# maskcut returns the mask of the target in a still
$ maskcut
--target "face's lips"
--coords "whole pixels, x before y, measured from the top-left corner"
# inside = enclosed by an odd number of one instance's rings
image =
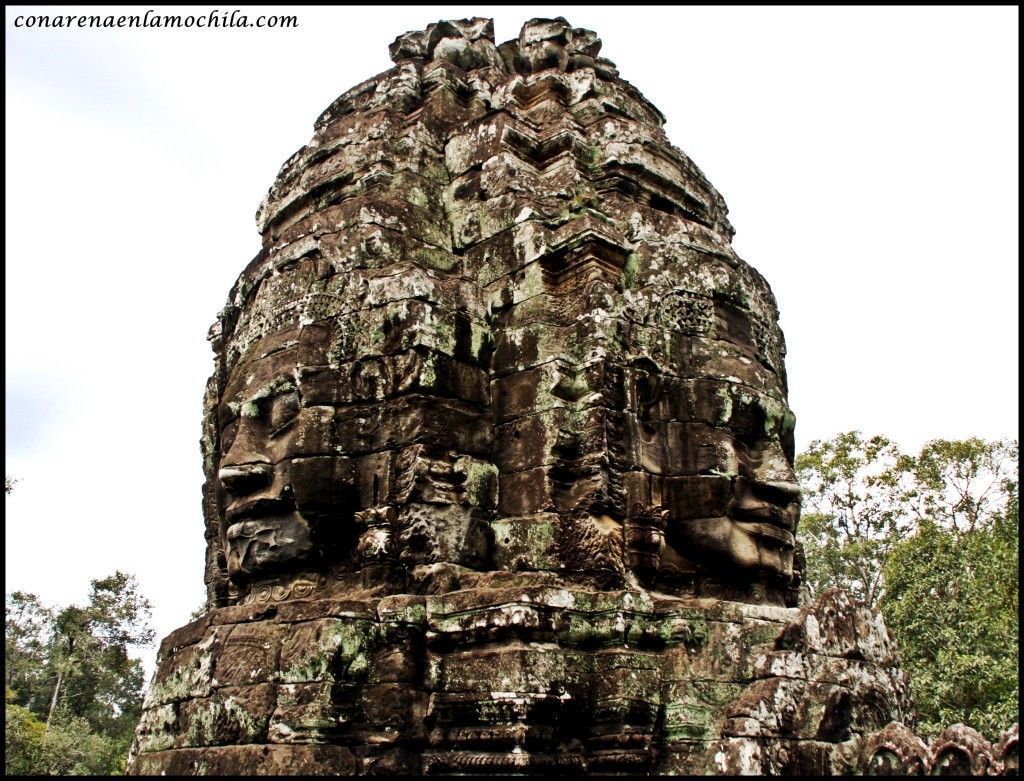
[[[759,524],[768,524],[789,532],[794,531],[795,527],[796,516],[786,508],[774,504],[764,503],[738,503],[731,508],[730,517],[739,522],[747,522]]]
[[[291,512],[294,508],[293,502],[280,497],[254,497],[234,501],[228,506],[225,512],[225,516],[229,525],[236,525],[244,521],[262,518],[275,515],[285,515]]]
[[[795,549],[795,530],[797,514],[778,504],[762,501],[748,497],[743,501],[738,502],[731,508],[730,518],[749,534],[760,539],[765,546]]]
[[[744,530],[766,542],[767,544],[790,549],[795,548],[795,537],[792,532],[771,523],[764,523],[748,521],[735,520]]]
[[[279,520],[269,516],[265,516],[262,523],[252,520],[247,520],[232,524],[226,531],[226,536],[229,541],[244,539],[249,539],[252,543],[261,542],[267,542],[267,539],[261,539],[260,535],[267,537],[270,533],[273,526],[280,525],[272,522]]]
[[[227,540],[234,540],[239,538],[252,537],[256,531],[254,524],[250,521],[241,521],[243,522],[233,523],[226,531]]]
[[[315,547],[308,526],[301,516],[291,513],[266,515],[233,523],[226,531],[227,564],[229,575],[237,579],[306,561],[315,553]]]

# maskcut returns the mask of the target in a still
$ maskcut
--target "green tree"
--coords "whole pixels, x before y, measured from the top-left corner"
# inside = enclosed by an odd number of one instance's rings
[[[44,745],[45,726],[31,711],[15,702],[16,692],[7,686],[5,702],[5,775],[40,775],[46,773],[46,764],[44,754]]]
[[[918,520],[928,520],[955,533],[970,533],[980,526],[988,524],[1005,512],[1007,503],[1017,492],[1019,463],[1017,442],[1006,440],[988,442],[978,438],[963,440],[933,440],[925,444],[916,458],[906,461],[912,473],[913,486],[907,497]]]
[[[988,442],[973,438],[959,441],[937,440],[927,443],[913,462],[913,488],[907,497],[918,520],[915,533],[895,546],[884,572],[888,592],[881,605],[885,620],[900,642],[904,667],[910,673],[923,731],[933,734],[949,723],[965,722],[992,738],[1018,718],[1019,664],[1019,517],[1017,444],[1009,441]]]
[[[54,635],[49,658],[54,684],[50,708],[51,714],[62,701],[71,715],[87,719],[92,728],[108,734],[116,730],[117,724],[136,720],[140,714],[143,677],[141,663],[129,655],[130,647],[151,644],[154,631],[147,626],[151,605],[140,593],[134,577],[120,571],[109,577],[93,581],[87,607],[68,606],[57,614],[54,624]]]
[[[5,682],[8,692],[7,701],[39,710],[45,700],[48,687],[44,677],[48,656],[48,649],[54,614],[32,594],[18,591],[5,595]]]
[[[884,591],[883,567],[895,543],[909,526],[909,518],[902,499],[906,492],[909,462],[893,442],[882,436],[864,438],[859,431],[840,433],[829,441],[816,440],[796,459],[796,471],[804,492],[800,532],[807,562],[807,585],[813,595],[831,587],[843,588],[866,605],[876,607]]]
[[[847,432],[827,441],[817,441],[796,461],[805,492],[805,512],[801,525],[812,590],[834,585],[845,589],[882,612],[899,645],[904,667],[910,674],[923,731],[930,734],[954,722],[964,722],[992,737],[1016,719],[1018,688],[1018,462],[1016,441],[934,440],[925,444],[916,456],[908,456],[883,437],[863,438],[859,432]]]
[[[936,734],[943,726],[964,721],[992,738],[1017,719],[1019,642],[1016,534],[1018,530],[1015,506],[1012,518],[970,534],[959,534],[925,521],[912,537],[896,547],[885,571],[889,591],[881,607],[887,623],[899,642],[904,669],[910,674],[923,733]]]
[[[189,617],[189,621],[193,621],[201,618],[207,614],[208,610],[206,599],[204,599],[192,612]]]
[[[141,662],[131,656],[131,647],[151,644],[154,632],[148,625],[151,604],[140,594],[135,577],[117,571],[110,577],[93,580],[87,605],[70,605],[57,610],[45,609],[34,595],[16,592],[7,596],[6,651],[16,662],[15,672],[8,671],[8,729],[16,738],[15,747],[25,747],[17,761],[42,763],[40,773],[65,774],[122,772],[134,729],[141,712],[143,673]],[[33,754],[28,736],[35,734],[21,712],[12,708],[22,707],[43,725],[44,734],[40,751]]]
[[[15,693],[7,688],[5,715],[5,775],[102,775],[123,774],[125,761],[123,748],[117,741],[91,732],[85,720],[71,717],[48,728],[28,709],[13,702]]]

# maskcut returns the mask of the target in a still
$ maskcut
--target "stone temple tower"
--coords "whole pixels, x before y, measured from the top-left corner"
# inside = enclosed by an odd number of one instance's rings
[[[216,364],[207,388],[202,436],[208,613],[164,639],[128,770],[140,774],[845,773],[871,767],[900,773],[929,768],[937,760],[916,736],[908,680],[880,617],[836,591],[800,604],[802,559],[796,536],[800,502],[793,469],[793,430],[776,302],[766,281],[733,251],[724,200],[691,160],[664,137],[662,115],[602,57],[597,35],[558,19],[531,19],[515,39],[496,46],[490,19],[439,22],[400,37],[389,47],[395,67],[345,92],[316,120],[313,138],[284,164],[256,216],[263,247],[241,274],[210,333]]]

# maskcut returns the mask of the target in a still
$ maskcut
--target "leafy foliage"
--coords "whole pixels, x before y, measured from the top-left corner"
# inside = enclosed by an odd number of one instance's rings
[[[805,493],[802,535],[808,562],[808,582],[812,592],[836,585],[881,610],[900,647],[904,668],[910,673],[923,733],[932,735],[951,723],[964,722],[993,737],[1016,719],[1019,683],[1018,552],[1018,458],[1016,441],[934,440],[924,445],[916,456],[906,455],[884,437],[865,438],[858,432],[846,432],[824,442],[816,440],[796,462]]]
[[[8,773],[57,774],[109,774],[122,772],[135,725],[141,714],[143,673],[140,661],[129,654],[132,647],[151,644],[154,632],[148,625],[151,605],[139,592],[135,577],[117,571],[112,576],[92,581],[89,602],[86,606],[71,605],[55,610],[45,607],[35,595],[18,592],[6,595],[5,650],[8,658],[6,720],[8,749],[5,766]]]
[[[38,710],[46,701],[47,682],[44,676],[48,657],[49,632],[53,621],[52,611],[42,604],[35,595],[19,591],[6,595],[5,636],[5,682],[10,702],[13,689],[17,694],[17,702],[23,705],[36,704]]]
[[[923,732],[932,735],[948,724],[964,722],[993,737],[1018,718],[1018,687],[1019,637],[1017,559],[1017,506],[1016,499],[1000,518],[968,534],[959,534],[925,520],[914,536],[897,546],[884,571],[889,591],[882,608],[888,624],[899,639],[903,666],[910,673]]]
[[[13,703],[14,692],[8,688],[5,712],[5,774],[10,775],[108,775],[123,774],[125,768],[126,748],[118,741],[90,732],[88,725],[84,720],[71,717],[47,728],[30,710]]]
[[[907,460],[912,473],[913,489],[909,496],[916,518],[930,521],[955,533],[971,533],[981,526],[989,524],[1006,509],[1006,503],[1016,495],[1018,484],[1018,448],[1016,442],[1005,441],[987,442],[977,438],[964,440],[934,440],[925,445],[916,459]]]
[[[5,775],[33,775],[46,773],[47,764],[44,758],[43,742],[45,733],[45,726],[30,710],[14,703],[15,693],[9,686],[6,690],[5,715]]]
[[[813,441],[806,452],[799,455],[796,462],[797,474],[804,491],[804,507],[800,528],[808,566],[807,583],[817,593],[829,587],[841,587],[868,606],[876,607],[884,589],[882,570],[895,544],[909,526],[901,500],[906,491],[905,482],[909,462],[894,443],[882,436],[863,438],[859,431],[841,433],[829,441]]]

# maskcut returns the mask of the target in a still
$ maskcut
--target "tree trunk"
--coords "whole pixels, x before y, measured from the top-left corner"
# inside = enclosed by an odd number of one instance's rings
[[[48,732],[58,699],[63,677],[63,672],[59,672],[58,675],[51,701],[46,722],[45,730],[44,734]]]

